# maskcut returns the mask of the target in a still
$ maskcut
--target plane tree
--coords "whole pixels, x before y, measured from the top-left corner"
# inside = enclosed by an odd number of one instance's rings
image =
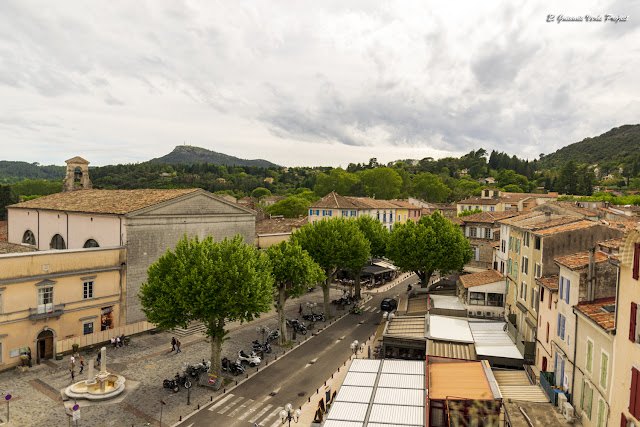
[[[389,236],[389,232],[385,226],[377,219],[367,215],[362,215],[355,220],[358,227],[363,234],[370,245],[370,257],[380,257],[385,256],[387,243]],[[355,276],[355,295],[357,298],[361,297],[360,277],[366,263],[360,264],[356,264],[353,271]]]
[[[185,234],[172,251],[171,248],[149,267],[147,281],[142,286],[139,296],[143,311],[149,321],[164,329],[172,329],[178,326],[185,328],[192,322],[200,320],[206,327],[206,333],[210,340],[212,371],[218,376],[221,372],[221,347],[228,334],[227,323],[235,321],[250,321],[269,311],[273,298],[274,281],[268,257],[253,246],[244,243],[240,235],[216,243],[210,235],[201,241],[197,236],[191,240]]]
[[[296,242],[283,241],[267,248],[266,253],[270,261],[271,271],[275,281],[276,295],[275,305],[278,315],[278,323],[280,331],[279,344],[283,345],[287,343],[286,330],[285,303],[288,298],[301,296],[309,288],[325,279],[324,273],[320,267],[302,247]]]
[[[462,269],[464,265],[472,258],[472,250],[468,240],[464,236],[459,226],[451,222],[436,211],[430,215],[422,216],[417,223],[410,221],[395,225],[390,234],[387,246],[387,257],[392,260],[396,266],[406,271],[411,271],[417,274],[421,281],[422,287],[426,287],[430,279],[435,271],[448,272]]]

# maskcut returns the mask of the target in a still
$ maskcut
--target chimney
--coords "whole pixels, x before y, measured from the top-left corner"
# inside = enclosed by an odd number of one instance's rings
[[[545,212],[545,222],[549,222],[551,219],[551,212],[547,212],[549,211]]]

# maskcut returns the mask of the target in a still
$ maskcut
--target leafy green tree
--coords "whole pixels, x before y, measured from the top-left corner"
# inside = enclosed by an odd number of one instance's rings
[[[266,249],[266,253],[270,261],[272,276],[274,277],[276,290],[276,306],[280,331],[279,343],[283,345],[287,343],[286,329],[285,306],[286,300],[291,297],[297,298],[301,295],[310,287],[317,283],[322,282],[325,278],[323,272],[319,266],[301,246],[296,242],[283,241]]]
[[[389,230],[377,219],[367,215],[362,215],[355,220],[358,227],[363,234],[370,245],[370,255],[373,257],[381,257],[385,255],[387,242],[389,237]],[[364,262],[362,265],[355,265],[356,270],[353,270],[355,278],[355,293],[356,297],[360,298],[361,294],[360,277],[365,264]]]
[[[251,197],[258,198],[266,197],[271,195],[271,191],[269,189],[262,187],[256,187],[251,193]]]
[[[374,169],[369,169],[360,173],[361,178],[360,178],[366,189],[368,197],[374,197],[378,199],[390,200],[398,197],[402,186],[402,177],[394,170],[387,167],[379,167]]]
[[[509,184],[505,186],[504,185],[503,190],[504,192],[521,193],[523,193],[523,189],[518,186],[519,185],[513,184]]]
[[[178,326],[186,327],[193,321],[201,321],[206,327],[211,346],[211,360],[213,371],[218,376],[221,371],[221,346],[227,335],[226,323],[236,321],[250,321],[268,311],[273,299],[274,282],[268,257],[250,245],[243,243],[241,236],[237,235],[231,239],[226,238],[220,242],[214,242],[211,235],[201,241],[197,236],[192,240],[185,235],[177,244],[174,250],[169,249],[165,254],[149,267],[147,283],[143,284],[139,296],[144,311],[149,321],[164,329],[172,329]]]
[[[296,196],[292,196],[271,205],[266,208],[267,212],[273,215],[281,215],[287,218],[297,218],[308,214],[308,209],[311,203],[308,199]]]
[[[348,173],[341,168],[332,169],[329,174],[321,173],[317,175],[314,191],[318,196],[322,197],[331,192],[334,191],[343,196],[354,195],[352,190],[359,182],[359,178],[354,174]]]
[[[337,270],[341,268],[347,268],[353,271],[360,264],[364,265],[370,256],[370,244],[354,220],[340,217],[325,219],[312,223],[308,223],[292,234],[291,241],[296,242],[311,255],[323,270],[327,279],[322,285],[324,300],[324,314],[330,318],[330,305],[329,295],[330,285],[335,278]]]
[[[477,209],[469,210],[464,210],[458,214],[458,217],[464,217],[478,213],[484,212],[483,211],[483,210],[479,208],[475,208]]]
[[[413,177],[412,184],[412,194],[417,197],[424,200],[437,203],[446,201],[451,194],[451,190],[445,185],[439,176],[428,173],[421,173]]]
[[[387,256],[399,267],[406,271],[412,271],[418,275],[422,283],[422,287],[426,287],[434,272],[438,270],[444,273],[456,270],[461,270],[466,262],[472,258],[472,251],[469,242],[464,236],[460,227],[443,217],[437,210],[432,214],[421,217],[417,224],[411,221],[396,224],[392,230],[387,247]]]
[[[570,160],[571,161],[566,162],[562,169],[560,173],[558,186],[560,191],[573,195],[577,194],[578,185],[577,172],[577,168],[574,162]]]
[[[31,196],[35,195],[42,196],[58,193],[62,191],[62,183],[57,181],[37,180],[24,180],[12,184],[11,187],[14,193],[21,196]]]
[[[18,198],[13,192],[10,185],[4,185],[0,184],[0,220],[6,220],[7,216],[6,206],[13,204],[18,202]]]

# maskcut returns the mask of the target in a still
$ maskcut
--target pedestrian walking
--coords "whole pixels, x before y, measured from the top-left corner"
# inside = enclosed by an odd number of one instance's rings
[[[27,351],[28,361],[28,365],[30,369],[32,366],[32,355],[30,347],[28,347],[28,353]]]
[[[171,350],[172,352],[175,351],[176,347],[176,338],[174,337],[172,337],[171,342],[172,348]]]
[[[176,340],[176,345],[177,351],[176,349],[176,354],[181,352],[181,342],[178,340]]]
[[[303,310],[302,305],[303,304],[300,304],[298,314],[301,315]]]
[[[82,374],[84,367],[84,363],[83,356],[80,356],[79,361],[80,369],[79,374]]]
[[[75,380],[75,371],[72,367],[72,369],[70,369],[71,373],[71,378],[73,383]]]
[[[75,367],[75,358],[72,353],[70,360],[72,369],[76,368]]]
[[[102,351],[98,350],[98,355],[96,361],[98,365],[98,367],[101,367],[101,352]]]

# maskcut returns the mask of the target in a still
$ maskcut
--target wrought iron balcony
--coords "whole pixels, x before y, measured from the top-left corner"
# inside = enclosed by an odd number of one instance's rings
[[[50,317],[55,317],[59,318],[64,312],[65,304],[60,304],[56,305],[50,304],[42,304],[35,308],[29,308],[29,318],[35,322],[36,320],[49,318]]]

